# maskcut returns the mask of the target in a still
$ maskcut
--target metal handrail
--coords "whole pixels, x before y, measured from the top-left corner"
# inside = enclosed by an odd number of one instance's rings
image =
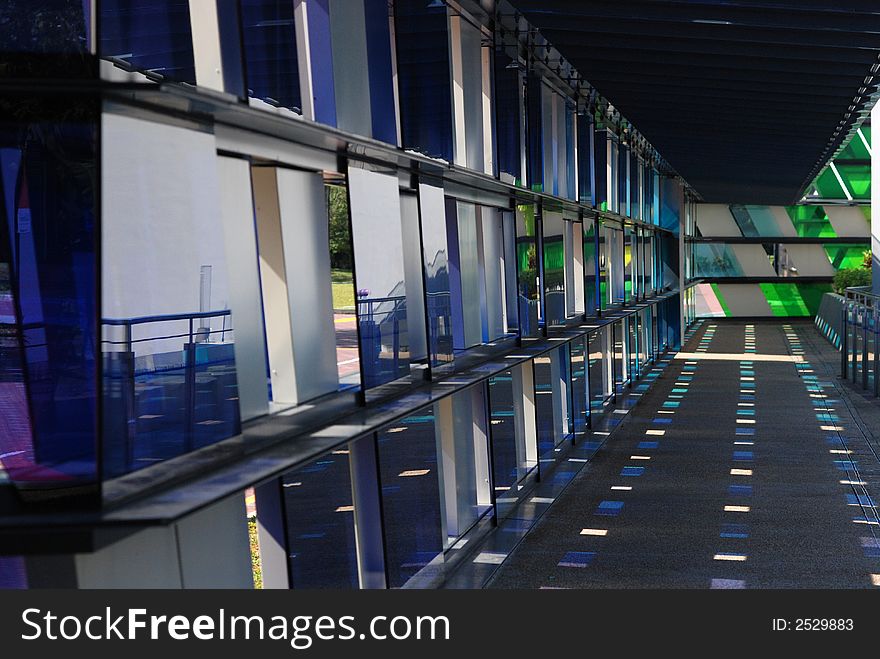
[[[880,396],[880,320],[880,295],[874,294],[871,286],[847,287],[843,292],[844,302],[841,307],[841,378],[850,379],[853,384],[859,384],[864,389],[869,389],[869,340],[873,339],[874,348],[870,368],[874,375],[872,388],[874,396]],[[859,366],[861,366],[861,378],[858,378]]]

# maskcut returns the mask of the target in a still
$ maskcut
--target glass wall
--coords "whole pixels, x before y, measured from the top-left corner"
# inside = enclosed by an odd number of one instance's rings
[[[610,347],[610,326],[588,334],[588,370],[589,384],[588,389],[590,396],[590,411],[592,415],[601,414],[606,403],[613,393],[612,358]]]
[[[566,257],[564,233],[568,226],[561,213],[545,211],[542,217],[543,243],[543,276],[546,324],[551,325],[563,323],[566,317]]]
[[[437,457],[438,449],[433,407],[426,407],[377,433],[377,449],[382,508],[387,580],[388,586],[392,588],[401,587],[420,570],[441,556],[444,547],[443,514],[440,497],[441,475]]]
[[[596,222],[592,220],[584,220],[583,225],[584,280],[585,304],[585,311],[588,316],[594,315],[599,306],[600,294],[598,270],[599,266],[599,248],[597,239]]]
[[[534,205],[518,205],[516,211],[516,255],[519,311],[520,335],[526,337],[533,337],[538,335],[539,331],[540,305],[538,261],[537,256],[537,229]]]
[[[501,373],[488,380],[488,394],[492,459],[492,473],[497,515],[502,518],[519,499],[518,485],[537,465],[535,457],[536,453],[534,436],[526,431],[527,423],[523,415],[527,413],[523,405],[523,391],[520,368]],[[534,419],[527,426],[533,427]]]
[[[189,4],[180,0],[102,0],[99,4],[101,25],[99,52],[100,56],[120,63],[133,69],[179,82],[196,83]]]
[[[534,359],[535,388],[537,421],[537,437],[539,454],[543,459],[549,454],[562,442],[571,435],[571,411],[570,394],[571,386],[569,357],[567,346],[561,346],[542,356]]]
[[[341,449],[325,455],[302,467],[286,474],[282,479],[290,579],[291,588],[299,589],[353,589],[359,586],[357,551],[355,535],[355,519],[348,449]]]
[[[585,439],[590,419],[590,402],[589,379],[587,370],[588,358],[588,344],[587,337],[585,336],[569,343],[571,383],[571,429],[576,443]]]

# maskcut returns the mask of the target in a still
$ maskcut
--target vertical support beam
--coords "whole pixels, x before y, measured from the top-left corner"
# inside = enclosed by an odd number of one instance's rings
[[[871,229],[872,271],[872,289],[874,294],[880,294],[880,145],[876,144],[872,147],[871,166]],[[871,114],[872,126],[880,126],[880,102],[873,107]]]
[[[189,10],[196,81],[199,86],[222,92],[224,88],[224,81],[219,22],[217,2],[210,0],[189,0]]]
[[[449,31],[450,73],[452,94],[453,114],[452,129],[453,127],[454,164],[467,167],[467,152],[464,78],[462,49],[461,20],[459,15],[450,13],[448,17]]]
[[[533,366],[531,361],[527,361],[512,369],[512,379],[517,448],[518,460],[531,465],[537,464],[538,459],[536,425],[536,413],[534,379]]]
[[[289,557],[283,500],[283,483],[279,477],[254,488],[255,496],[257,529],[263,589],[286,589],[291,588],[289,570]]]
[[[259,260],[261,276],[263,307],[273,401],[294,404],[298,402],[294,369],[293,345],[287,275],[284,255],[276,173],[275,167],[255,167],[252,172],[255,216],[259,242]]]
[[[352,485],[352,497],[355,515],[355,532],[359,570],[359,581],[361,589],[383,589],[387,587],[385,567],[383,527],[378,478],[378,464],[374,434],[349,443],[349,455]]]
[[[297,61],[300,87],[301,109],[304,118],[315,121],[315,103],[313,93],[313,87],[308,12],[308,0],[294,0],[294,23],[297,52]]]
[[[255,231],[250,163],[245,159],[220,156],[218,162],[221,220],[225,244],[228,273],[228,287],[235,337],[234,348],[240,416],[245,421],[266,414],[268,410],[268,392],[265,369],[266,341],[261,300],[258,251]]]

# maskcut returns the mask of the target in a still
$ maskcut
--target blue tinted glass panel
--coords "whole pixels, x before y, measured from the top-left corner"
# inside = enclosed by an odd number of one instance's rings
[[[321,457],[303,467],[287,473],[282,479],[289,558],[290,583],[294,589],[355,589],[359,586],[351,484],[348,451],[343,449]]]
[[[602,330],[589,335],[588,352],[588,368],[590,403],[590,413],[601,413],[606,399],[605,375],[607,368],[607,361],[608,357],[604,349],[605,340],[604,339],[606,330]]]
[[[100,36],[99,53],[101,57],[119,60],[138,70],[152,72],[173,80],[195,84],[195,74],[188,0],[101,0],[100,5]]]
[[[449,50],[446,6],[415,0],[395,1],[395,41],[398,64],[398,77],[403,147],[452,162],[453,158],[452,131],[452,108],[449,75]]]
[[[279,2],[275,0],[242,0],[241,11],[248,90],[249,95],[275,105],[301,111],[301,101],[293,8],[294,2]]]
[[[46,487],[70,488],[93,484],[97,478],[97,317],[96,294],[97,272],[97,130],[99,110],[98,100],[86,97],[18,98],[8,96],[0,101],[0,192],[4,219],[0,228],[0,400],[5,431],[0,433],[0,452],[6,472],[13,482]]]
[[[442,553],[444,539],[441,524],[440,493],[434,413],[430,406],[403,419],[395,425],[377,433],[379,466],[385,539],[388,585],[393,588],[400,587]]]
[[[585,438],[589,419],[589,381],[587,369],[587,363],[588,357],[586,339],[582,337],[569,343],[571,366],[571,409],[572,429],[576,442]]]

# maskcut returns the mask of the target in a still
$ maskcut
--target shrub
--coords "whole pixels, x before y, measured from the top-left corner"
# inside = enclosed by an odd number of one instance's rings
[[[856,286],[867,286],[871,284],[872,275],[871,274],[871,269],[863,268],[846,268],[838,271],[835,275],[832,283],[832,287],[835,292],[843,295],[844,289]]]

